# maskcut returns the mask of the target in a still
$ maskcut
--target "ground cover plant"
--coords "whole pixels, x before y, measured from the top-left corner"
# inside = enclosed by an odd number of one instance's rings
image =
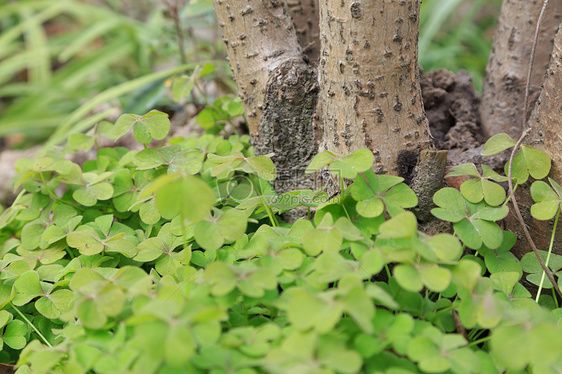
[[[363,120],[364,145],[353,152],[349,128],[333,134],[333,146],[345,145],[346,154],[328,151],[307,153],[306,132],[284,133],[287,123],[309,129],[288,112],[271,112],[272,105],[302,109],[300,119],[317,120],[316,101],[314,44],[302,55],[296,43],[294,61],[279,71],[279,86],[260,91],[270,103],[246,111],[251,137],[237,121],[249,104],[245,89],[262,83],[260,73],[239,80],[241,96],[206,97],[202,78],[213,76],[217,64],[189,64],[179,30],[187,15],[210,13],[211,1],[203,1],[168,3],[182,66],[129,81],[96,95],[69,113],[49,106],[64,120],[48,124],[59,128],[36,158],[18,160],[15,201],[0,213],[0,371],[17,366],[17,373],[466,373],[561,373],[562,351],[560,294],[562,257],[554,252],[562,194],[551,144],[535,140],[522,144],[527,132],[517,141],[506,134],[493,135],[477,153],[483,162],[454,164],[446,179],[460,181],[455,187],[425,188],[422,171],[434,170],[426,159],[446,155],[430,149],[421,152],[414,166],[412,152],[399,152],[398,175],[386,175],[384,163]],[[460,135],[469,128],[478,132],[478,118],[471,112],[479,100],[466,73],[426,73],[416,100],[400,100],[398,90],[391,111],[374,110],[370,118],[378,121],[424,98],[433,136],[442,105],[447,111],[441,142],[453,152],[471,143]],[[32,61],[42,52],[40,17],[52,17],[62,6],[50,1],[24,1],[3,7],[11,12],[0,24],[16,28],[0,38],[18,52],[23,46],[17,33],[25,33],[26,53],[31,81],[9,86],[29,105],[25,92],[36,84],[65,83],[48,77],[49,55]],[[468,33],[461,27],[448,34],[437,32],[461,1],[425,2],[423,7],[435,10],[435,17],[420,19],[422,61],[430,67],[453,53],[459,60],[449,61],[451,68],[468,67],[482,74],[483,60],[473,60],[459,50],[486,50],[485,27]],[[192,115],[205,134],[170,138],[170,111],[145,109],[158,97],[199,106]],[[101,36],[108,27],[122,43],[123,24],[134,34],[146,31],[133,22],[105,11],[66,53],[76,55],[89,37]],[[531,241],[518,240],[506,218],[516,215],[523,224],[548,223],[547,251],[539,251]],[[137,89],[143,97],[114,121],[101,121],[107,114],[87,115],[99,105]],[[229,13],[234,2],[216,0],[215,5],[222,20],[237,21],[277,7],[278,2],[248,2],[248,7]],[[350,16],[355,23],[385,12],[366,5],[352,1],[348,12],[322,17],[324,30]],[[249,33],[224,33],[235,74],[242,72],[235,58],[250,59],[258,55],[239,53],[256,35]],[[394,49],[385,50],[384,58],[415,50],[408,41],[417,31],[417,27],[386,34]],[[304,48],[297,3],[289,1],[279,20],[295,19],[287,28]],[[387,98],[388,91],[374,96],[374,82],[354,80],[355,102]],[[290,138],[300,158],[292,180],[284,169],[295,160],[278,146]],[[530,204],[526,222],[521,217],[517,200],[528,189]],[[361,57],[350,43],[344,59],[358,70]],[[401,1],[390,6],[410,4],[407,24],[417,24],[416,1]],[[551,65],[543,94],[557,85],[556,63]],[[473,1],[461,23],[471,21],[485,2]],[[547,96],[538,102],[535,115],[552,113]],[[137,147],[105,147],[126,137],[134,139]],[[10,77],[10,63],[0,60],[0,79]],[[344,29],[330,37],[353,41],[354,34]],[[519,259],[513,251],[529,243],[532,249]],[[257,59],[271,62],[286,53],[275,52]],[[430,133],[411,132],[403,137],[414,141]],[[261,34],[267,34],[267,20],[257,19]],[[325,43],[323,56],[339,52]],[[412,77],[417,81],[417,61],[413,59]],[[109,0],[106,8],[128,6]],[[326,10],[339,2],[321,0]],[[303,77],[311,85],[290,85]],[[553,45],[562,52],[562,34]],[[497,156],[511,149],[511,160]],[[190,96],[192,88],[205,107]],[[339,64],[340,75],[351,69]],[[65,1],[81,9],[81,2]],[[442,183],[441,173],[430,174]],[[311,188],[292,190],[294,184]],[[186,69],[188,75],[172,76]],[[364,49],[372,47],[367,37]]]
[[[269,156],[254,156],[247,136],[207,135],[174,139],[162,147],[149,146],[152,140],[165,138],[170,125],[165,113],[153,111],[143,116],[123,114],[115,124],[103,123],[86,135],[74,135],[63,148],[35,160],[19,160],[17,184],[23,188],[13,205],[0,215],[2,229],[0,302],[2,362],[20,365],[17,373],[180,373],[374,373],[439,373],[558,372],[562,363],[562,337],[558,324],[561,313],[555,294],[537,293],[538,305],[520,282],[525,273],[528,281],[552,290],[535,258],[528,256],[519,261],[509,251],[517,238],[496,224],[508,214],[506,193],[496,183],[506,179],[484,167],[481,174],[472,164],[458,166],[451,174],[473,176],[457,190],[446,186],[434,195],[434,216],[453,225],[454,232],[429,235],[419,231],[415,216],[405,209],[415,207],[418,198],[400,177],[372,173],[373,155],[364,149],[345,157],[326,152],[317,155],[307,169],[308,174],[326,167],[351,182],[342,195],[331,199],[322,191],[302,190],[277,196],[269,183],[277,173]],[[526,146],[519,151],[513,171],[517,183],[546,177],[550,169],[547,154]],[[555,181],[533,183],[533,216],[547,220],[560,212],[561,188]],[[146,148],[138,152],[120,148],[95,148],[98,137],[118,138],[131,131]],[[516,145],[506,134],[488,140],[484,153],[493,154]],[[81,166],[66,160],[63,155],[93,148],[97,157]],[[283,221],[280,214],[299,206],[316,210],[290,224]],[[561,268],[560,256],[547,254],[553,272]]]

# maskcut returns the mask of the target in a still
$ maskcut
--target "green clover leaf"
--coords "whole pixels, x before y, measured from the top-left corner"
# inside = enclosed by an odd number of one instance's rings
[[[548,220],[553,218],[557,213],[562,201],[562,187],[556,182],[549,177],[550,186],[546,183],[542,181],[535,181],[531,186],[531,195],[536,203],[531,206],[531,215],[535,218],[541,220]]]
[[[525,145],[521,145],[520,150],[514,158],[512,169],[512,177],[516,179],[516,184],[524,184],[528,179],[529,175],[536,179],[540,179],[544,178],[549,174],[551,166],[551,159],[546,153],[530,146]],[[506,176],[508,173],[508,164],[506,164],[505,168]]]
[[[514,140],[508,135],[504,133],[500,133],[493,136],[488,139],[484,145],[484,148],[482,152],[482,156],[489,156],[497,154],[516,145],[516,141]]]
[[[498,248],[501,244],[503,239],[502,230],[494,221],[504,219],[508,212],[507,206],[497,207],[490,207],[484,201],[474,204],[464,199],[459,191],[453,188],[448,187],[440,190],[435,194],[433,199],[438,208],[432,209],[432,214],[438,218],[447,221],[454,222],[453,226],[456,234],[467,247],[474,249],[479,249],[483,244],[492,249]]]
[[[503,203],[506,197],[506,192],[501,186],[493,182],[503,182],[507,180],[507,178],[501,176],[486,165],[482,165],[483,172],[481,176],[474,164],[468,163],[470,164],[464,164],[451,168],[450,172],[447,177],[468,175],[477,178],[468,180],[462,183],[460,190],[463,196],[470,202],[476,204],[483,200],[485,200],[488,205],[497,206]]]
[[[357,173],[365,172],[370,169],[374,161],[374,157],[371,151],[367,149],[359,149],[346,156],[337,155],[328,151],[318,153],[313,159],[307,168],[306,173],[309,174],[315,172],[328,165],[330,165],[330,169],[333,174],[343,178],[352,179],[356,178]]]
[[[142,116],[131,114],[124,114],[120,116],[111,131],[110,135],[112,139],[117,140],[126,134],[133,126],[133,132],[136,139],[143,144],[149,144],[153,139],[158,140],[164,139],[168,133],[170,128],[170,121],[167,114],[159,111],[154,110]]]

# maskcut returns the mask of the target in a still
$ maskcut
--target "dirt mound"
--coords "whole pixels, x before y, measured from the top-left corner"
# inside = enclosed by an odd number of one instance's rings
[[[461,70],[456,74],[444,69],[439,69],[423,74],[421,80],[422,92],[426,113],[434,140],[436,148],[449,150],[456,149],[464,151],[476,148],[483,143],[484,138],[481,132],[478,108],[480,101],[480,97],[473,87],[471,77],[468,72]]]

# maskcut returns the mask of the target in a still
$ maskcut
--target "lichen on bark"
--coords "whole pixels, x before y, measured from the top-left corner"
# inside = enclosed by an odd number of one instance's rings
[[[278,177],[275,183],[277,191],[286,191],[304,188],[310,188],[310,177],[304,174],[304,170],[317,152],[317,147],[312,122],[316,109],[318,94],[318,87],[315,69],[301,61],[290,60],[283,63],[270,73],[270,77],[266,86],[265,99],[265,105],[257,133],[253,143],[256,154],[276,153],[272,158],[278,170]]]
[[[287,2],[283,0],[250,0],[246,1],[230,0],[213,0],[219,25],[222,31],[232,69],[239,88],[239,94],[243,102],[254,149],[256,154],[276,153],[273,158],[279,177],[276,183],[278,193],[294,189],[296,183],[301,187],[311,187],[312,179],[304,176],[303,171],[318,149],[313,124],[317,101],[318,89],[315,68],[304,59]],[[288,183],[289,177],[293,183]]]

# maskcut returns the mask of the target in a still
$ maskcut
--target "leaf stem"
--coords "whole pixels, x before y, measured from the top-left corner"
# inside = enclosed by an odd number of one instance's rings
[[[263,196],[254,179],[252,174],[248,174],[250,180],[264,207],[267,213],[271,223],[273,227],[278,227],[278,224],[269,206],[266,202]]]
[[[545,263],[546,266],[548,266],[552,251],[553,247],[554,239],[560,213],[560,205],[557,210],[555,221],[553,226],[552,233],[547,256]],[[535,301],[538,303],[539,299],[543,286],[543,285],[545,278],[545,271],[543,271],[539,285]]]
[[[468,347],[480,344],[485,342],[489,340],[490,340],[491,336],[488,336],[483,338],[472,342],[467,345],[466,347]]]
[[[344,204],[344,198],[345,200],[344,191],[345,193],[344,186],[344,181],[342,176],[340,174],[340,203],[348,219],[351,221],[351,218]]]
[[[29,320],[14,304],[10,302],[10,306],[19,314],[19,316],[23,318],[38,335],[44,342],[48,347],[52,348],[52,346],[45,337]]]
[[[54,193],[48,186],[45,178],[44,177],[42,172],[39,172],[40,177],[45,188],[48,193],[55,201],[59,201],[59,199]]]

